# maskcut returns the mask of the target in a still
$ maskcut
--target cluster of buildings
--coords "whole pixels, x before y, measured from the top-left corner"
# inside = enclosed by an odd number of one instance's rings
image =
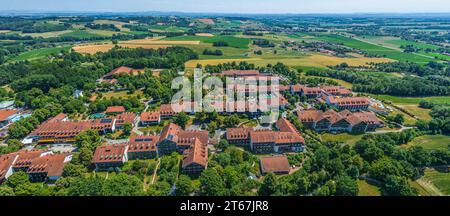
[[[3,182],[15,172],[22,171],[29,175],[30,181],[35,182],[40,182],[45,181],[50,182],[54,182],[61,177],[63,172],[64,166],[72,160],[72,154],[55,154],[51,151],[43,150],[20,150],[20,151],[3,155],[0,156],[0,183]]]
[[[71,143],[75,141],[75,137],[82,132],[88,130],[95,130],[102,134],[110,133],[123,128],[125,124],[134,125],[137,118],[136,114],[128,112],[125,112],[125,108],[121,107],[109,107],[106,112],[107,116],[102,118],[83,121],[72,121],[64,114],[60,114],[44,122],[24,139],[23,143],[26,144],[36,143],[40,144],[63,143]]]
[[[101,146],[97,148],[94,154],[92,162],[96,167],[97,170],[106,170],[122,166],[127,160],[145,159],[149,159],[171,154],[171,153],[176,152],[183,154],[182,167],[182,171],[186,173],[198,173],[206,169],[208,160],[208,151],[209,135],[207,131],[201,131],[197,130],[193,131],[188,131],[184,130],[178,125],[172,123],[167,125],[166,125],[158,136],[137,136],[131,137],[130,141],[120,144]]]
[[[0,138],[5,137],[8,135],[8,129],[12,124],[13,123],[21,119],[26,117],[31,116],[31,113],[18,109],[14,108],[14,101],[6,101],[0,103]]]
[[[226,138],[229,143],[235,145],[244,147],[248,147],[252,151],[256,153],[264,154],[273,153],[296,152],[300,152],[304,150],[305,146],[305,141],[301,134],[296,129],[289,121],[284,118],[280,118],[276,123],[276,130],[256,130],[253,128],[227,128],[226,133]]]
[[[352,112],[348,110],[345,110],[338,112],[332,109],[328,110],[324,112],[320,110],[310,109],[311,110],[298,111],[297,114],[299,119],[303,125],[318,132],[346,132],[353,133],[357,134],[362,133],[369,131],[373,131],[377,128],[382,127],[383,123],[373,112],[367,111]]]

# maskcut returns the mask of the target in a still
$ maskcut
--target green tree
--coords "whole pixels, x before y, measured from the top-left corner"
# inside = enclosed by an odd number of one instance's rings
[[[273,195],[277,192],[278,184],[278,180],[275,174],[271,173],[268,173],[264,178],[263,182],[260,187],[258,191],[258,194],[261,196],[268,196]]]
[[[407,178],[398,176],[390,175],[386,177],[386,179],[385,183],[383,187],[385,191],[388,195],[397,196],[416,196],[418,193],[417,189],[411,187]]]
[[[30,183],[29,177],[28,174],[22,171],[18,171],[20,172],[15,172],[7,179],[6,184],[8,186],[13,189],[20,185],[28,183]]]
[[[179,125],[180,126],[184,129],[189,120],[189,116],[184,112],[180,112],[177,116],[175,116],[173,120],[175,124]]]
[[[123,134],[127,136],[129,136],[131,133],[132,129],[133,129],[131,124],[129,123],[125,123],[123,126]]]
[[[176,182],[176,195],[179,196],[187,196],[193,192],[194,191],[194,187],[191,180],[188,176],[184,175],[180,175]]]
[[[199,178],[201,185],[201,186],[200,190],[203,195],[208,196],[223,196],[227,195],[227,191],[225,187],[225,183],[224,181],[217,171],[218,170],[212,169],[208,169],[204,171],[203,171],[200,177]]]
[[[336,182],[337,182],[336,187],[336,191],[335,195],[342,196],[356,196],[358,193],[358,186],[356,180],[346,175],[342,176],[339,176]]]
[[[143,195],[143,183],[135,176],[129,176],[123,173],[112,176],[104,183],[102,190],[102,195],[107,196],[134,196]]]

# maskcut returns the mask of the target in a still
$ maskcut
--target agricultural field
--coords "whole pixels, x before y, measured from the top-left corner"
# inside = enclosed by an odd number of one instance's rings
[[[73,32],[73,30],[65,30],[63,31],[48,32],[40,33],[25,33],[21,35],[25,36],[40,37],[46,38],[57,37],[63,35],[68,34]]]
[[[228,62],[237,61],[235,62],[246,61],[252,63],[258,66],[265,66],[268,64],[275,64],[279,62],[292,67],[308,67],[327,68],[327,66],[340,64],[345,62],[346,63],[353,66],[361,66],[365,65],[370,62],[389,62],[389,59],[379,58],[342,58],[317,54],[312,54],[312,55],[284,58],[269,58],[253,56],[249,58],[237,59],[224,59],[202,60],[193,60],[186,63],[186,67],[194,67],[198,64],[207,65],[215,65]]]
[[[411,104],[416,105],[420,103],[422,101],[426,101],[431,102],[437,104],[449,104],[450,102],[450,96],[446,96],[426,97],[400,97],[388,95],[371,95],[371,96],[380,100],[389,101],[396,104]]]
[[[311,39],[313,40],[326,41],[332,43],[342,44],[349,47],[365,51],[370,54],[377,55],[399,61],[409,61],[418,63],[423,64],[428,63],[432,58],[422,56],[417,54],[405,53],[401,51],[388,48],[374,44],[369,43],[359,40],[338,35],[326,34],[322,34]]]
[[[212,43],[216,42],[223,41],[228,43],[230,47],[245,49],[247,49],[251,40],[247,38],[240,38],[232,36],[213,36],[215,37],[207,36],[178,36],[180,37],[175,37],[165,38],[162,40],[171,41],[199,41],[205,43]]]
[[[31,60],[40,58],[45,57],[51,54],[56,54],[62,52],[60,51],[65,51],[67,52],[71,50],[71,46],[66,46],[62,47],[46,48],[36,49],[22,53],[11,59],[14,61],[16,61]]]
[[[88,30],[73,30],[73,31],[59,35],[62,36],[73,37],[82,39],[85,38],[97,37],[101,37],[104,36],[96,33],[89,32]]]

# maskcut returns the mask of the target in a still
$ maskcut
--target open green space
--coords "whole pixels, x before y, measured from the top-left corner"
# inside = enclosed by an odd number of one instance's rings
[[[401,146],[404,147],[408,148],[414,146],[420,146],[424,148],[426,150],[439,150],[437,149],[444,150],[449,149],[450,141],[450,136],[440,135],[425,135],[416,138],[412,141],[406,145]]]
[[[249,44],[251,40],[247,38],[242,38],[231,36],[215,36],[211,37],[205,36],[178,36],[180,37],[175,37],[165,38],[162,40],[189,41],[200,41],[204,43],[212,43],[222,41],[227,42],[230,47],[240,48],[243,49],[247,49]]]
[[[12,59],[14,61],[16,61],[31,60],[40,58],[45,57],[51,54],[56,54],[62,51],[69,51],[71,48],[71,46],[67,46],[63,47],[58,47],[48,48],[36,49],[22,53]]]

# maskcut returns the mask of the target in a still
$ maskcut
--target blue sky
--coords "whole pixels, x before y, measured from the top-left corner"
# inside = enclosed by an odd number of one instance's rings
[[[0,10],[29,10],[52,11],[112,12],[141,12],[145,11],[186,12],[207,12],[230,13],[349,13],[382,12],[398,13],[407,12],[450,12],[450,0],[0,0]]]

